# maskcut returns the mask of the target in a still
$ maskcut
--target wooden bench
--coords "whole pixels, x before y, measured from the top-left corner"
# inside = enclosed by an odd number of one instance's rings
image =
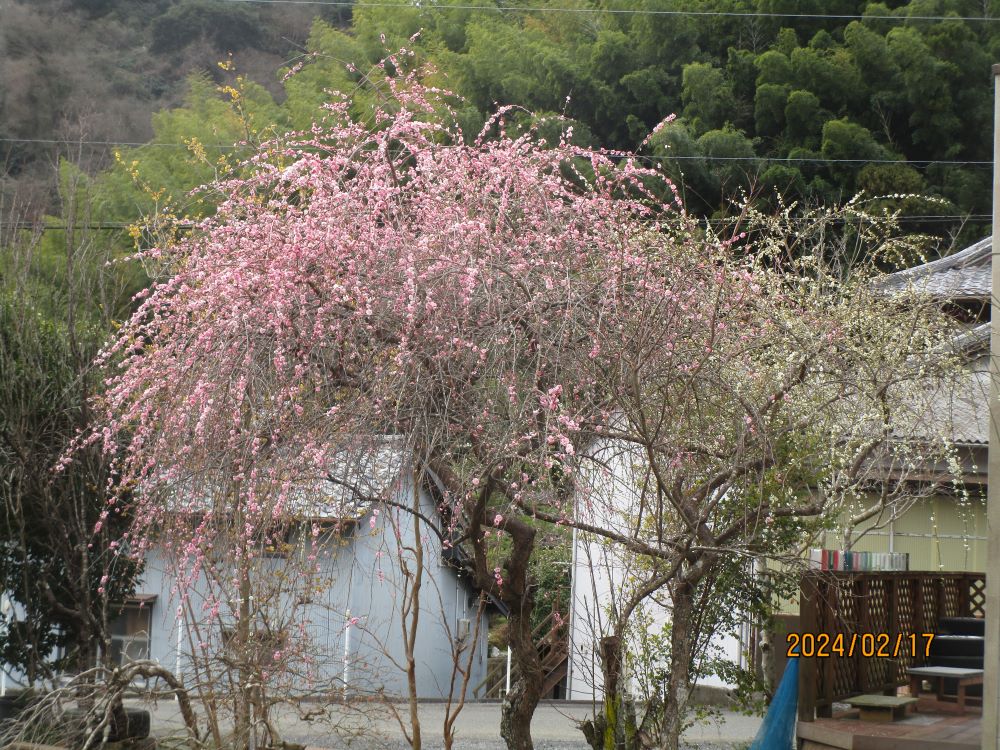
[[[954,667],[933,666],[907,668],[907,672],[909,676],[911,696],[916,697],[921,692],[923,679],[936,683],[935,693],[938,700],[943,700],[944,679],[950,679],[956,680],[958,686],[957,691],[957,704],[959,713],[964,713],[966,700],[966,690],[969,685],[983,685],[983,670]]]
[[[908,697],[877,695],[861,695],[844,700],[846,704],[860,709],[860,720],[869,722],[888,723],[905,717],[906,707],[917,702],[916,698]]]

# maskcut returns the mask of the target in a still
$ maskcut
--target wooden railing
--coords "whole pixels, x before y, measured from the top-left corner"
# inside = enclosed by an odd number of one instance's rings
[[[568,657],[568,622],[553,611],[532,631],[532,638],[538,650],[542,668],[543,680],[542,696],[547,696],[565,675]],[[472,692],[477,699],[501,697],[506,683],[506,659],[492,659],[485,678]],[[511,682],[517,679],[520,673],[516,663],[511,663]]]
[[[895,694],[896,688],[907,683],[905,668],[925,662],[921,633],[937,633],[939,619],[943,617],[984,617],[985,575],[981,573],[812,571],[803,576],[800,595],[800,633],[813,635],[828,634],[835,649],[828,657],[801,657],[799,677],[799,721],[813,721],[816,716],[830,716],[833,703],[858,694],[873,693]],[[903,648],[889,657],[865,656],[861,643],[853,635],[889,633],[889,654],[896,651],[897,635],[902,635]],[[910,634],[917,634],[918,654],[912,654]],[[838,645],[846,650],[842,657],[836,649]],[[854,655],[846,653],[853,641]],[[864,645],[870,647],[874,641],[868,640]],[[774,648],[787,648],[782,642]]]

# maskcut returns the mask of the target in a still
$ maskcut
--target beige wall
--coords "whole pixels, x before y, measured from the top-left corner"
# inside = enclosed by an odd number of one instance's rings
[[[912,508],[890,528],[884,528],[866,533],[854,545],[854,551],[885,552],[893,551],[910,553],[909,569],[914,571],[985,572],[986,520],[984,499],[975,496],[963,507],[954,496],[935,496],[921,501]],[[832,549],[842,549],[842,534],[831,531],[820,537],[814,546]],[[787,614],[798,614],[798,598],[795,596],[780,603],[778,611]]]
[[[910,570],[985,571],[985,544],[986,532],[985,501],[975,496],[963,504],[953,496],[935,496],[919,502],[891,526],[868,532],[855,542],[854,551],[903,552],[910,554]],[[842,546],[840,535],[828,532],[821,546],[837,550]]]

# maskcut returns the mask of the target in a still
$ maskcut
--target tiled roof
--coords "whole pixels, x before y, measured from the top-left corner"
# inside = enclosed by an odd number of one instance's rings
[[[991,238],[986,238],[961,251],[934,261],[889,275],[884,282],[886,290],[895,290],[910,287],[942,299],[989,299],[991,283]]]
[[[939,438],[943,434],[956,444],[987,445],[989,437],[989,412],[988,408],[990,323],[983,323],[954,337],[951,345],[967,360],[964,370],[953,379],[941,383],[935,392],[926,394],[925,413],[907,432],[911,437]],[[942,300],[979,299],[986,303],[991,297],[992,239],[988,237],[965,249],[946,257],[889,275],[882,285],[888,291],[907,289],[924,292]]]
[[[387,437],[368,445],[361,445],[331,457],[329,469],[326,476],[313,476],[287,479],[287,498],[284,512],[298,517],[319,520],[354,520],[364,515],[372,502],[386,497],[394,491],[396,483],[406,465],[406,459],[401,441]],[[172,484],[163,488],[165,502],[172,511],[182,513],[201,513],[211,509],[221,502],[224,508],[227,502],[226,493],[210,478],[198,478]],[[273,502],[278,487],[270,487],[268,499]]]
[[[976,353],[989,350],[991,330],[991,324],[988,322],[980,324],[969,330],[957,336],[952,340],[951,345],[954,351],[969,356]]]
[[[298,511],[329,518],[361,514],[366,510],[369,502],[389,495],[407,462],[402,441],[385,438],[375,445],[347,451],[336,457],[327,480],[311,487],[311,491],[303,492]]]
[[[989,385],[988,356],[980,356],[969,363],[965,371],[947,386],[942,386],[938,393],[933,394],[930,411],[924,424],[924,432],[936,431],[939,437],[942,432],[955,443],[968,445],[989,444],[989,416],[988,399]]]
[[[940,299],[987,299],[990,293],[991,279],[991,268],[977,268],[952,269],[930,274],[914,281],[914,287],[918,290]]]

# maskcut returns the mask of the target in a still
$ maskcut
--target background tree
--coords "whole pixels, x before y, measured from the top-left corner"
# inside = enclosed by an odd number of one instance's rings
[[[934,413],[937,395],[961,370],[948,345],[953,327],[932,300],[915,295],[888,296],[879,287],[879,259],[915,251],[910,239],[895,239],[884,224],[852,203],[840,211],[768,217],[749,211],[745,234],[706,248],[699,257],[687,259],[676,286],[663,300],[635,306],[626,327],[601,338],[594,379],[613,393],[615,416],[594,447],[594,469],[584,472],[575,524],[593,544],[611,541],[605,552],[616,598],[600,647],[606,693],[604,715],[588,734],[593,747],[677,747],[694,678],[706,672],[705,646],[730,614],[714,604],[736,606],[726,596],[735,586],[746,595],[747,615],[756,614],[776,576],[752,584],[755,560],[782,564],[793,577],[815,533],[846,514],[854,525],[874,516],[905,512],[915,500],[958,478],[950,471],[925,478],[928,455],[947,467],[953,449],[947,426],[917,446],[897,438]],[[660,621],[669,621],[662,691],[643,698],[647,708],[662,710],[658,738],[641,733],[622,707],[628,649],[625,638],[632,616],[648,598],[662,597]],[[831,245],[831,225],[849,220],[854,250]]]
[[[405,46],[442,71],[432,82],[465,95],[460,118],[467,133],[475,133],[498,105],[517,104],[537,113],[556,112],[580,124],[592,145],[635,150],[666,115],[677,112],[695,141],[711,131],[730,132],[743,138],[738,163],[755,188],[777,186],[786,198],[818,203],[844,200],[872,182],[861,178],[867,158],[898,160],[913,171],[880,175],[878,184],[894,183],[889,193],[907,193],[914,187],[934,201],[897,200],[909,228],[939,236],[942,245],[979,238],[988,212],[990,94],[981,77],[997,43],[998,26],[985,19],[982,3],[954,2],[931,14],[920,0],[896,6],[847,0],[840,18],[806,19],[783,3],[759,17],[760,3],[704,0],[695,5],[674,3],[672,16],[644,15],[645,6],[633,14],[611,14],[588,2],[573,11],[474,9],[448,4],[351,9],[284,5],[234,8],[231,3],[207,1],[72,4],[67,11],[54,0],[29,3],[10,0],[0,53],[7,75],[0,105],[1,161],[22,193],[32,186],[53,200],[43,176],[56,141],[65,139],[60,113],[89,120],[93,141],[83,154],[88,172],[98,171],[113,161],[112,141],[142,142],[155,135],[156,146],[129,155],[127,163],[184,163],[190,137],[196,137],[213,165],[218,154],[210,145],[245,138],[203,106],[214,98],[229,106],[231,94],[214,86],[249,89],[251,80],[274,101],[253,95],[256,130],[309,127],[330,88],[351,92],[354,117],[365,118],[374,103],[363,73],[390,50]],[[721,215],[744,181],[715,176],[707,187],[687,186],[688,210],[704,217]],[[843,157],[821,148],[823,126],[831,121],[866,130],[864,153]],[[176,118],[168,139],[164,127],[151,131],[149,115],[156,110],[191,109],[187,78],[202,76],[191,92],[202,105],[200,120]],[[206,178],[202,174],[178,181],[185,169],[170,169],[167,184],[175,201]],[[728,152],[696,149],[711,169],[726,173],[732,165]],[[194,26],[205,18],[224,18],[226,31],[204,35]],[[217,63],[230,53],[245,83],[238,84]],[[690,165],[668,153],[655,155],[674,173]],[[135,221],[145,201],[136,200],[124,220]],[[717,10],[733,16],[684,15]],[[86,102],[105,102],[99,113]]]
[[[8,230],[0,240],[0,429],[0,493],[4,542],[0,554],[0,586],[15,606],[3,615],[2,653],[6,663],[13,666],[30,685],[41,684],[63,670],[77,671],[92,668],[100,653],[110,654],[109,625],[135,587],[137,562],[115,552],[129,519],[117,510],[109,513],[105,501],[108,488],[116,483],[109,469],[111,459],[95,447],[83,450],[67,471],[53,471],[80,433],[91,429],[91,400],[99,392],[92,361],[113,316],[127,310],[128,290],[137,278],[124,267],[107,268],[106,244],[87,224],[89,202],[84,175],[64,161],[59,174],[64,211],[58,231],[43,232],[41,226],[22,223],[16,204],[10,207]]]

